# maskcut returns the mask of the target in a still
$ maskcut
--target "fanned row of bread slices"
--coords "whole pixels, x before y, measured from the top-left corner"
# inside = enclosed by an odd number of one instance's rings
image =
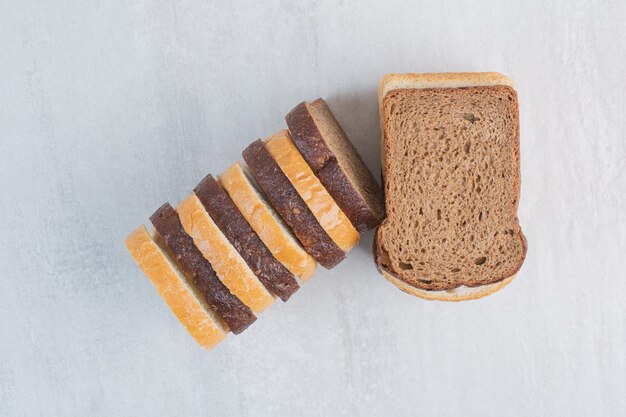
[[[254,322],[259,314],[272,304],[276,297],[286,301],[313,276],[318,263],[327,269],[336,266],[358,242],[360,233],[378,226],[384,214],[380,187],[324,101],[319,99],[311,103],[304,102],[295,107],[286,117],[288,129],[252,143],[242,153],[246,164],[235,163],[217,177],[207,175],[187,198],[174,207],[165,202],[150,218],[153,227],[149,232],[143,225],[131,232],[126,241],[129,252],[175,315],[199,344],[210,350],[230,333],[239,334]]]

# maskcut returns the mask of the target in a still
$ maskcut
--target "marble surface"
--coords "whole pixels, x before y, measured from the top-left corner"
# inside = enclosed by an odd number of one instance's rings
[[[313,1],[53,1],[5,0],[0,3],[0,407],[1,416],[201,416],[381,416],[388,415],[497,416],[626,415],[626,114],[623,75],[626,62],[626,3],[619,1]],[[247,143],[284,127],[283,116],[299,101],[325,97],[373,171],[379,172],[376,86],[382,75],[391,72],[479,71],[500,70],[516,80],[521,106],[522,195],[519,215],[529,243],[528,257],[516,281],[500,292],[483,300],[454,304],[422,301],[400,292],[377,273],[370,258],[371,233],[336,270],[322,271],[286,304],[276,303],[253,327],[207,354],[186,334],[125,251],[122,239],[164,201],[179,202],[207,172],[218,173],[236,160]]]

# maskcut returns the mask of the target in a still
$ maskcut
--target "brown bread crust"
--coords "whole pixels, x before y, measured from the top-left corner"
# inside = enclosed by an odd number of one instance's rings
[[[234,203],[219,183],[209,174],[200,182],[194,190],[196,195],[218,227],[236,249],[265,287],[273,294],[286,301],[298,290],[299,285],[292,274],[276,259],[247,222]]]
[[[259,139],[247,147],[242,154],[245,161],[259,184],[276,210],[290,227],[307,252],[321,265],[328,269],[333,267],[345,258],[345,254],[324,230],[306,204],[266,148],[263,142]]]
[[[372,211],[366,202],[352,184],[338,162],[337,158],[328,146],[308,107],[310,103],[302,102],[293,109],[285,118],[294,143],[313,171],[354,226],[360,233],[377,227],[381,220],[381,215]],[[371,183],[378,186],[372,175]],[[337,121],[338,125],[345,138],[345,133]],[[361,158],[355,150],[355,155],[363,162]],[[329,109],[330,113],[336,123],[336,119]]]
[[[195,286],[205,298],[209,306],[220,315],[233,333],[238,334],[242,332],[254,322],[256,318],[252,311],[226,288],[218,278],[210,264],[195,245],[192,238],[186,233],[180,221],[178,214],[169,203],[164,203],[150,218],[151,222],[170,250],[187,276],[192,280]]]

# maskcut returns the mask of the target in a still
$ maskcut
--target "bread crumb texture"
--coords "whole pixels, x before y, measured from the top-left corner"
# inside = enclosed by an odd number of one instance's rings
[[[517,210],[520,186],[519,169],[518,101],[516,93],[510,86],[485,86],[462,88],[400,89],[391,91],[383,98],[384,148],[386,155],[385,198],[387,217],[377,234],[379,265],[410,285],[427,290],[446,290],[462,286],[475,287],[500,281],[515,274],[525,258],[526,244],[517,217]]]
[[[310,111],[322,136],[326,140],[326,144],[337,160],[351,186],[358,194],[364,202],[366,208],[370,211],[369,216],[380,221],[384,214],[381,199],[381,190],[377,182],[370,171],[365,164],[328,107],[323,100],[318,99],[309,106]]]

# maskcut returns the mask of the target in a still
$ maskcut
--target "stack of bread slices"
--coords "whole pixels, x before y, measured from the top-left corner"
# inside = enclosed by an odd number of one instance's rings
[[[312,103],[302,102],[286,116],[288,129],[251,144],[242,152],[245,164],[235,163],[218,176],[206,175],[187,198],[174,207],[166,202],[149,217],[153,227],[148,231],[143,225],[132,231],[125,241],[129,252],[175,315],[199,344],[210,350],[230,333],[239,334],[254,322],[259,314],[271,305],[277,296],[284,302],[314,275],[317,263],[328,269],[336,266],[359,241],[359,233],[377,227],[384,214],[380,187],[358,154],[325,102],[320,98]]]
[[[527,245],[517,214],[520,193],[519,104],[513,81],[501,73],[438,73],[414,74],[387,74],[379,84],[379,105],[381,121],[381,160],[386,217],[376,232],[373,246],[375,262],[385,278],[405,292],[426,299],[445,301],[459,301],[480,298],[499,290],[513,280],[525,260]]]

